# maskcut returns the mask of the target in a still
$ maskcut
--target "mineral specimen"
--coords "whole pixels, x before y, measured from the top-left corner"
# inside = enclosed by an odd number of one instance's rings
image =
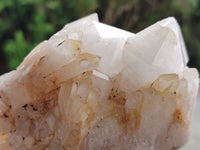
[[[187,67],[188,57],[180,29],[175,19],[171,17],[158,22],[136,34],[121,30],[98,22],[97,14],[94,14],[66,25],[62,30],[55,34],[47,41],[42,42],[28,55],[17,69],[0,77],[0,150],[174,150],[184,145],[187,140],[199,82],[198,73],[196,69],[191,69]]]

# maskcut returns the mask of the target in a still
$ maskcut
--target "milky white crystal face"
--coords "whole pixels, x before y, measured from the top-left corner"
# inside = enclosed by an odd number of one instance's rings
[[[182,35],[179,26],[174,18],[170,17],[158,22],[136,34],[121,30],[98,22],[98,16],[95,14],[89,16],[68,24],[60,31],[53,35],[50,39],[39,44],[24,60],[17,70],[0,76],[0,150],[92,150],[134,150],[174,150],[184,145],[187,140],[199,82],[197,70],[188,68],[187,66],[188,58]]]

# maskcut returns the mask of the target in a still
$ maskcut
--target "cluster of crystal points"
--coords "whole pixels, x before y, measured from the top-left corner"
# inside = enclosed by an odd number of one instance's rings
[[[0,150],[172,150],[177,149],[183,145],[187,140],[199,82],[197,70],[188,68],[187,66],[188,58],[179,26],[174,18],[171,17],[158,22],[136,34],[121,30],[98,22],[97,14],[93,14],[89,16],[66,25],[62,30],[55,34],[47,41],[42,42],[28,55],[17,69],[0,77]]]

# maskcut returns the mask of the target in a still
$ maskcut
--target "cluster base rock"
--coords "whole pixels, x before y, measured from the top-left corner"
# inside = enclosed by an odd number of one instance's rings
[[[188,57],[179,25],[173,17],[167,18],[158,22],[136,34],[112,27],[99,22],[96,13],[89,16],[68,24],[60,31],[55,34],[47,41],[42,42],[36,47],[30,53],[16,70],[0,76],[0,150],[173,150],[177,149],[186,143],[189,135],[190,125],[198,89],[199,79],[197,69],[187,68]]]

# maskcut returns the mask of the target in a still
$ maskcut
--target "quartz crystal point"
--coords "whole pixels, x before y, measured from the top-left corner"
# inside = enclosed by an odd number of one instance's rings
[[[194,108],[199,82],[198,73],[196,69],[191,69],[187,67],[188,58],[182,35],[179,26],[174,18],[170,17],[158,22],[136,34],[112,27],[99,22],[96,13],[89,16],[68,24],[60,31],[55,34],[47,41],[41,43],[28,55],[17,69],[0,77],[0,150],[172,150],[177,149],[186,143],[188,137],[192,115]]]

